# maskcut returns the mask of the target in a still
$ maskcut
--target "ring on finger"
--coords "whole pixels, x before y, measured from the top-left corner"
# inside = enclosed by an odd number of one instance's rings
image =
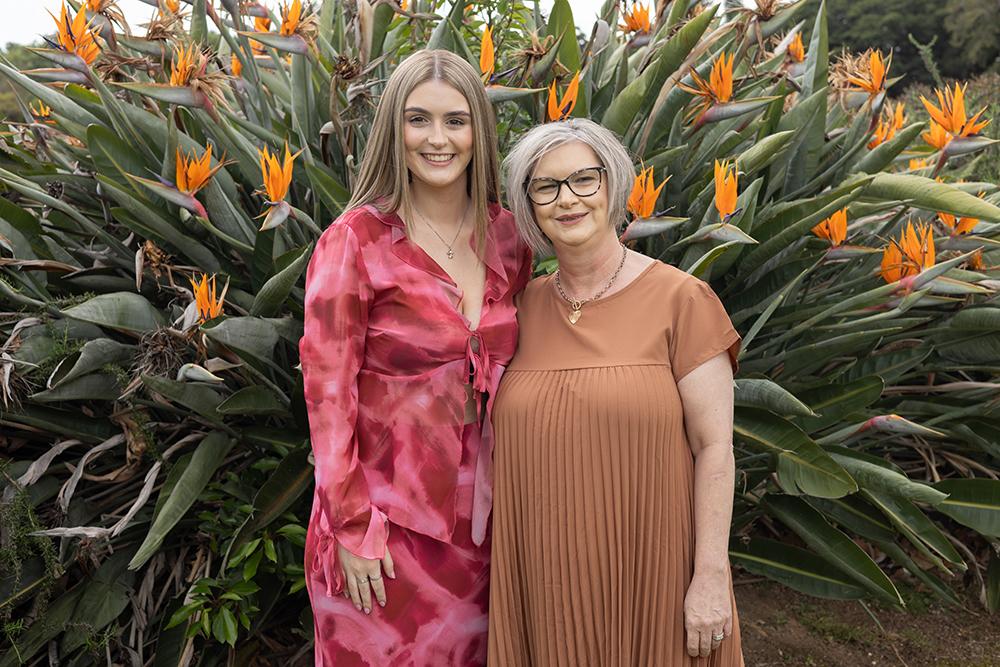
[[[371,581],[377,581],[382,579],[382,575],[374,576],[369,575],[367,578]]]
[[[724,640],[725,638],[725,634],[723,633],[712,634],[712,640],[715,642],[720,642]]]

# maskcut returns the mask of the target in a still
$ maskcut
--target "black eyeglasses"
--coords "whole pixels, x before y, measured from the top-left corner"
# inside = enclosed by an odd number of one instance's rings
[[[606,170],[605,166],[582,168],[574,172],[564,179],[544,178],[534,178],[526,183],[525,188],[528,197],[535,205],[547,205],[558,199],[563,183],[578,197],[590,197],[599,191],[602,180],[602,175]]]

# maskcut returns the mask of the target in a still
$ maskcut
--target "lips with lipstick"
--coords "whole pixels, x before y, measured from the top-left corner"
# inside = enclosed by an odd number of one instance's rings
[[[440,154],[442,153],[421,153],[421,155],[426,161],[436,165],[442,165],[450,163],[455,158],[456,154],[452,153]]]
[[[564,226],[571,226],[575,224],[587,214],[586,212],[581,212],[577,213],[561,214],[554,219]]]

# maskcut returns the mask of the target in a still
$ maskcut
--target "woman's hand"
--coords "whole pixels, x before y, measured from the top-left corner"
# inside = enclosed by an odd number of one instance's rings
[[[696,572],[686,593],[684,609],[687,652],[692,657],[707,657],[721,642],[718,636],[728,637],[732,632],[732,605],[730,595],[728,574],[723,571],[716,574],[700,574]]]
[[[345,579],[344,596],[350,598],[359,612],[363,609],[366,614],[370,614],[372,607],[372,590],[380,606],[384,607],[386,603],[386,597],[382,572],[390,578],[395,579],[393,563],[387,545],[384,558],[380,561],[376,559],[367,559],[356,556],[338,543],[338,556]]]

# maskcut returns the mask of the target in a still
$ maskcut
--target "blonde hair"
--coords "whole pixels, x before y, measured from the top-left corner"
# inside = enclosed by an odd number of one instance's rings
[[[467,185],[475,221],[474,234],[477,248],[482,249],[489,220],[488,203],[499,202],[500,184],[495,116],[481,79],[473,66],[455,54],[444,50],[421,50],[406,58],[390,76],[379,102],[348,209],[371,203],[384,212],[403,211],[408,229],[412,206],[403,135],[404,111],[407,98],[418,85],[431,80],[444,82],[463,94],[469,105],[474,142],[472,156],[467,169]]]
[[[590,147],[606,169],[605,176],[607,184],[609,223],[619,231],[625,220],[626,203],[635,177],[635,169],[628,152],[619,139],[612,131],[588,119],[573,118],[562,121],[535,126],[519,139],[504,161],[508,202],[521,236],[538,257],[553,255],[553,248],[536,223],[533,206],[527,195],[526,187],[540,159],[551,150],[568,143],[578,141]]]

